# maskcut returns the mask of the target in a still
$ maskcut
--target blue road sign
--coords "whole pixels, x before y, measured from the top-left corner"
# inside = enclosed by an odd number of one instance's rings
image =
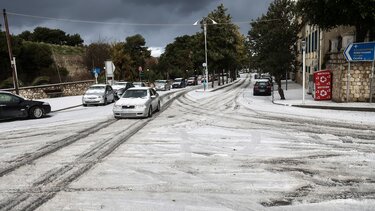
[[[95,75],[95,74],[99,75],[101,71],[101,69],[97,67],[96,67],[92,69],[92,74]]]
[[[344,52],[345,58],[346,56],[347,61],[351,62],[362,61],[374,61],[375,59],[375,42],[369,42],[365,43],[353,43],[348,45]]]

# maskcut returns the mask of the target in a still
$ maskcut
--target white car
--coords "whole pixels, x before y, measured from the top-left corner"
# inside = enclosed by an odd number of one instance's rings
[[[105,105],[110,102],[114,102],[115,101],[114,92],[110,85],[104,84],[97,84],[90,86],[83,96],[82,97],[82,104],[83,106],[92,105]]]
[[[113,109],[113,113],[115,118],[126,118],[147,117],[151,117],[154,111],[160,111],[160,102],[159,95],[153,88],[147,87],[136,87],[126,90],[122,96],[114,105]]]
[[[170,86],[171,87],[167,80],[157,80],[153,83],[155,84],[155,88],[158,92],[160,90],[165,91],[170,90]]]

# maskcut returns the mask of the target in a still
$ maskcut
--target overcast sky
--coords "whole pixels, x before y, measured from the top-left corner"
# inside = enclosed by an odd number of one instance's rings
[[[18,34],[26,30],[32,31],[37,26],[60,29],[69,34],[79,33],[87,44],[101,40],[107,42],[124,41],[126,37],[137,34],[141,34],[146,40],[146,46],[150,47],[153,51],[153,56],[158,56],[161,50],[168,44],[174,41],[174,38],[187,34],[191,35],[201,30],[199,26],[193,26],[193,23],[205,16],[215,9],[222,3],[228,9],[227,13],[231,15],[233,22],[240,22],[249,21],[258,17],[267,11],[268,6],[272,0],[55,0],[2,0],[0,4],[1,8],[5,8],[8,13],[8,18],[11,34]],[[239,24],[242,33],[246,35],[249,28],[249,22]],[[59,20],[40,18],[38,17],[47,17],[61,19]],[[69,21],[65,20],[78,20],[81,22]],[[22,16],[20,14],[29,16]]]

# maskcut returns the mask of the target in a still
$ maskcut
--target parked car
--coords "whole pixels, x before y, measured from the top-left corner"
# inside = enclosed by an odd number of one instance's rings
[[[118,100],[126,90],[132,87],[134,87],[133,83],[131,82],[115,82],[112,86],[112,88],[115,93],[115,100]]]
[[[261,79],[267,79],[271,84],[272,86],[273,84],[273,77],[267,74],[262,74],[260,78]]]
[[[154,111],[160,111],[160,102],[159,95],[153,88],[147,87],[135,87],[127,90],[122,96],[114,105],[113,109],[113,113],[115,118],[126,118],[147,117],[151,117]]]
[[[135,86],[131,83],[133,82],[118,81],[117,81],[113,83],[112,88],[115,92],[116,91],[122,88],[126,88],[126,87],[130,88],[129,86],[133,87]]]
[[[268,79],[259,79],[254,85],[253,91],[253,95],[271,95],[272,89],[272,85],[269,81]]]
[[[182,88],[186,87],[186,80],[183,78],[175,78],[173,84],[172,83],[172,88]]]
[[[197,85],[197,78],[195,77],[189,77],[187,81],[187,86],[190,86]]]
[[[51,108],[50,104],[46,102],[40,101],[29,100],[22,97],[9,92],[4,91],[0,91],[0,119],[3,120],[7,119],[24,118],[30,118],[37,119],[42,117],[51,112]]]
[[[110,102],[114,102],[115,100],[115,94],[111,86],[106,84],[96,84],[91,86],[90,86],[83,96],[82,97],[82,102],[83,106],[92,105],[105,105],[109,103]]]
[[[160,90],[165,91],[170,90],[170,85],[168,81],[166,80],[157,80],[154,82],[155,88],[158,92]]]
[[[143,82],[133,82],[134,87],[147,87],[145,83]]]

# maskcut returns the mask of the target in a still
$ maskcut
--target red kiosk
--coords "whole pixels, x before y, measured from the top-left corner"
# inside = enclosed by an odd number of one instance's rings
[[[314,96],[314,100],[331,100],[332,92],[332,75],[330,70],[322,70],[314,73],[314,85],[315,91]]]

